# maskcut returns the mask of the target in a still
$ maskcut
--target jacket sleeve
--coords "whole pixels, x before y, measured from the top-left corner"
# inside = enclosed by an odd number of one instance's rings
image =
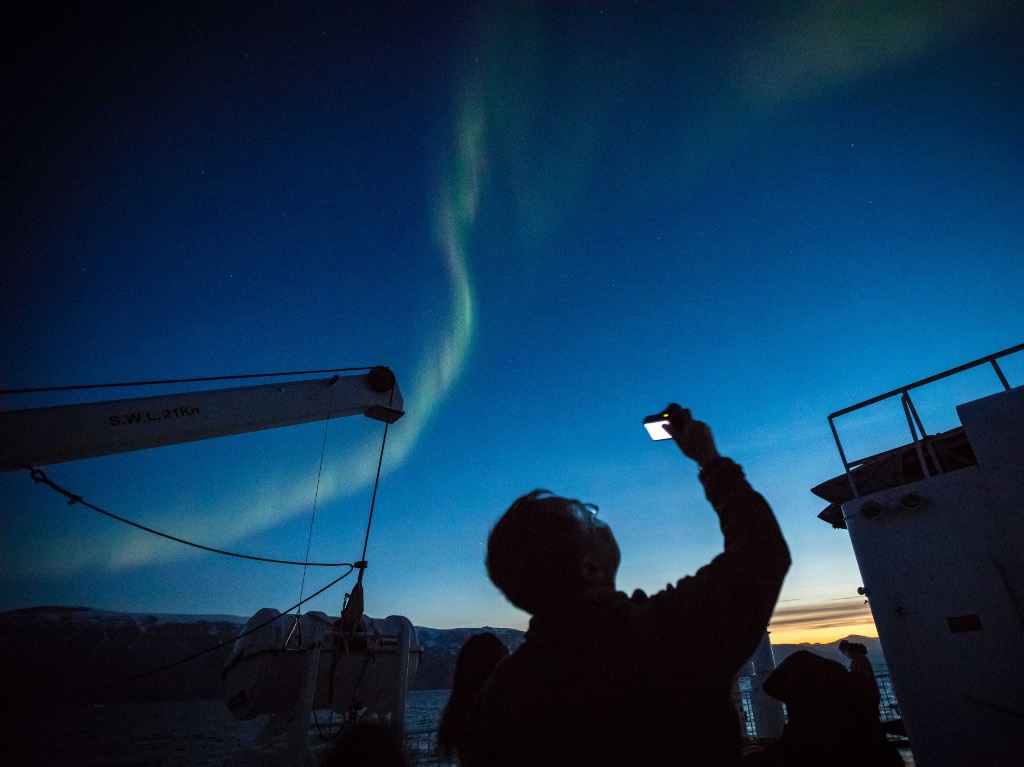
[[[766,628],[791,561],[788,549],[772,510],[762,496],[751,488],[739,466],[728,458],[715,458],[699,473],[706,495],[719,517],[724,540],[724,551],[696,573],[650,599],[659,621],[681,632],[683,641],[700,652],[710,662],[716,659],[735,670],[752,655]]]

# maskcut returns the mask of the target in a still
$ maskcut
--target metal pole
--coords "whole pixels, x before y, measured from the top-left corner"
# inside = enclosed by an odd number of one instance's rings
[[[398,680],[397,699],[392,724],[404,740],[405,716],[409,680],[411,637],[413,629],[411,623],[407,620],[403,620],[401,624],[401,633],[399,638],[398,651],[399,655],[397,672]]]
[[[310,725],[310,714],[314,706],[321,650],[321,643],[319,637],[315,644],[308,650],[299,651],[307,656],[307,663],[305,671],[305,678],[301,680],[290,729],[288,733],[287,744],[288,759],[293,767],[305,767]]]
[[[901,399],[915,448],[917,452],[922,469],[925,478],[930,478],[930,475],[914,422],[909,405],[909,395],[905,390]]]
[[[839,436],[835,425],[833,416],[829,416],[829,422],[838,450],[844,465],[845,472],[853,493],[854,498],[860,498],[854,477],[851,471],[841,444]]]
[[[991,363],[999,379],[1005,390],[1009,390],[1011,388],[1007,380],[997,362],[996,359],[992,359]]]
[[[942,473],[941,467],[931,441],[929,441],[922,421],[913,403],[908,390],[905,394],[907,403],[920,431],[922,443],[927,447],[928,453],[931,457],[933,462],[933,468],[936,473]]]

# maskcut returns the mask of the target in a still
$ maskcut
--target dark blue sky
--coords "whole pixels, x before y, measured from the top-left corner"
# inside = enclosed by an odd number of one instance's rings
[[[897,6],[880,3],[743,5],[726,3],[366,4],[42,4],[31,18],[6,21],[15,41],[5,61],[8,116],[3,128],[3,247],[1,387],[12,388],[386,364],[398,374],[409,413],[390,433],[366,575],[370,614],[406,613],[418,625],[523,625],[485,579],[481,548],[489,527],[515,496],[539,486],[598,503],[624,548],[621,587],[655,589],[710,560],[721,542],[690,465],[667,445],[648,442],[639,420],[674,399],[704,418],[776,509],[795,555],[778,624],[813,638],[864,627],[849,541],[814,518],[822,505],[808,490],[841,469],[825,416],[836,409],[1022,341],[1024,183],[1023,13],[1012,4]],[[20,474],[1,475],[5,607],[77,603],[107,609],[244,614],[297,602],[301,573],[185,552],[64,502]],[[303,557],[324,434],[322,424],[51,467],[52,478],[106,509],[208,545],[288,558]],[[374,421],[346,419],[330,424],[314,527],[314,557],[354,560],[359,552],[381,431]],[[955,402],[996,389],[995,379],[980,373],[921,397],[927,426],[949,428]],[[869,452],[906,438],[884,411],[851,421],[851,452]],[[55,404],[88,395],[3,396],[4,409]],[[1005,365],[1013,384],[1024,382],[1024,360]],[[340,590],[310,606],[337,612]]]

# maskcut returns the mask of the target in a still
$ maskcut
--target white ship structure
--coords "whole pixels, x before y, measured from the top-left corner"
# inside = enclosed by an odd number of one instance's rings
[[[830,504],[819,516],[837,528],[847,528],[869,603],[917,767],[959,767],[963,765],[1024,766],[1024,386],[1011,387],[998,360],[1024,350],[1022,344],[842,409],[828,416],[845,472],[811,490]],[[1002,391],[956,405],[960,426],[943,433],[928,434],[910,393],[944,378],[989,365]],[[910,441],[878,454],[852,461],[846,456],[835,421],[853,411],[898,398],[905,416]]]

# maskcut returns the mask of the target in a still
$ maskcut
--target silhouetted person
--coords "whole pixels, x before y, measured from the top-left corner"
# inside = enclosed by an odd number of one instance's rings
[[[866,648],[862,643],[850,642],[842,640],[839,645],[840,651],[850,660],[849,673],[863,696],[866,708],[871,715],[881,720],[881,714],[879,706],[881,699],[881,694],[872,665],[868,657]],[[884,733],[906,737],[906,728],[901,718],[880,722]]]
[[[457,755],[465,739],[470,708],[497,664],[509,655],[508,647],[492,632],[482,632],[469,637],[460,649],[456,662],[451,693],[440,721],[438,736],[439,747],[446,757]]]
[[[839,644],[839,651],[850,660],[849,672],[857,688],[860,692],[869,710],[874,712],[877,717],[881,696],[872,665],[867,655],[865,644],[843,640]]]
[[[517,500],[495,525],[488,540],[487,567],[491,579],[512,603],[533,615],[523,645],[496,668],[474,708],[462,761],[467,767],[630,766],[739,764],[740,723],[730,698],[731,680],[760,642],[790,562],[788,550],[769,506],[747,483],[739,466],[718,454],[710,429],[673,403],[668,409],[670,423],[666,428],[684,453],[698,463],[706,495],[718,514],[725,541],[724,552],[694,574],[650,597],[637,590],[631,598],[616,590],[614,581],[621,556],[613,534],[590,506],[538,490]]]
[[[786,704],[787,722],[781,736],[764,750],[748,756],[744,762],[751,767],[903,767],[903,761],[894,745],[886,740],[877,716],[865,706],[863,695],[852,675],[839,663],[807,651],[797,651],[783,661],[764,683],[762,691]]]
[[[357,722],[348,726],[339,733],[338,740],[328,749],[321,767],[411,767],[411,761],[404,744],[396,729],[390,725],[372,722]]]

